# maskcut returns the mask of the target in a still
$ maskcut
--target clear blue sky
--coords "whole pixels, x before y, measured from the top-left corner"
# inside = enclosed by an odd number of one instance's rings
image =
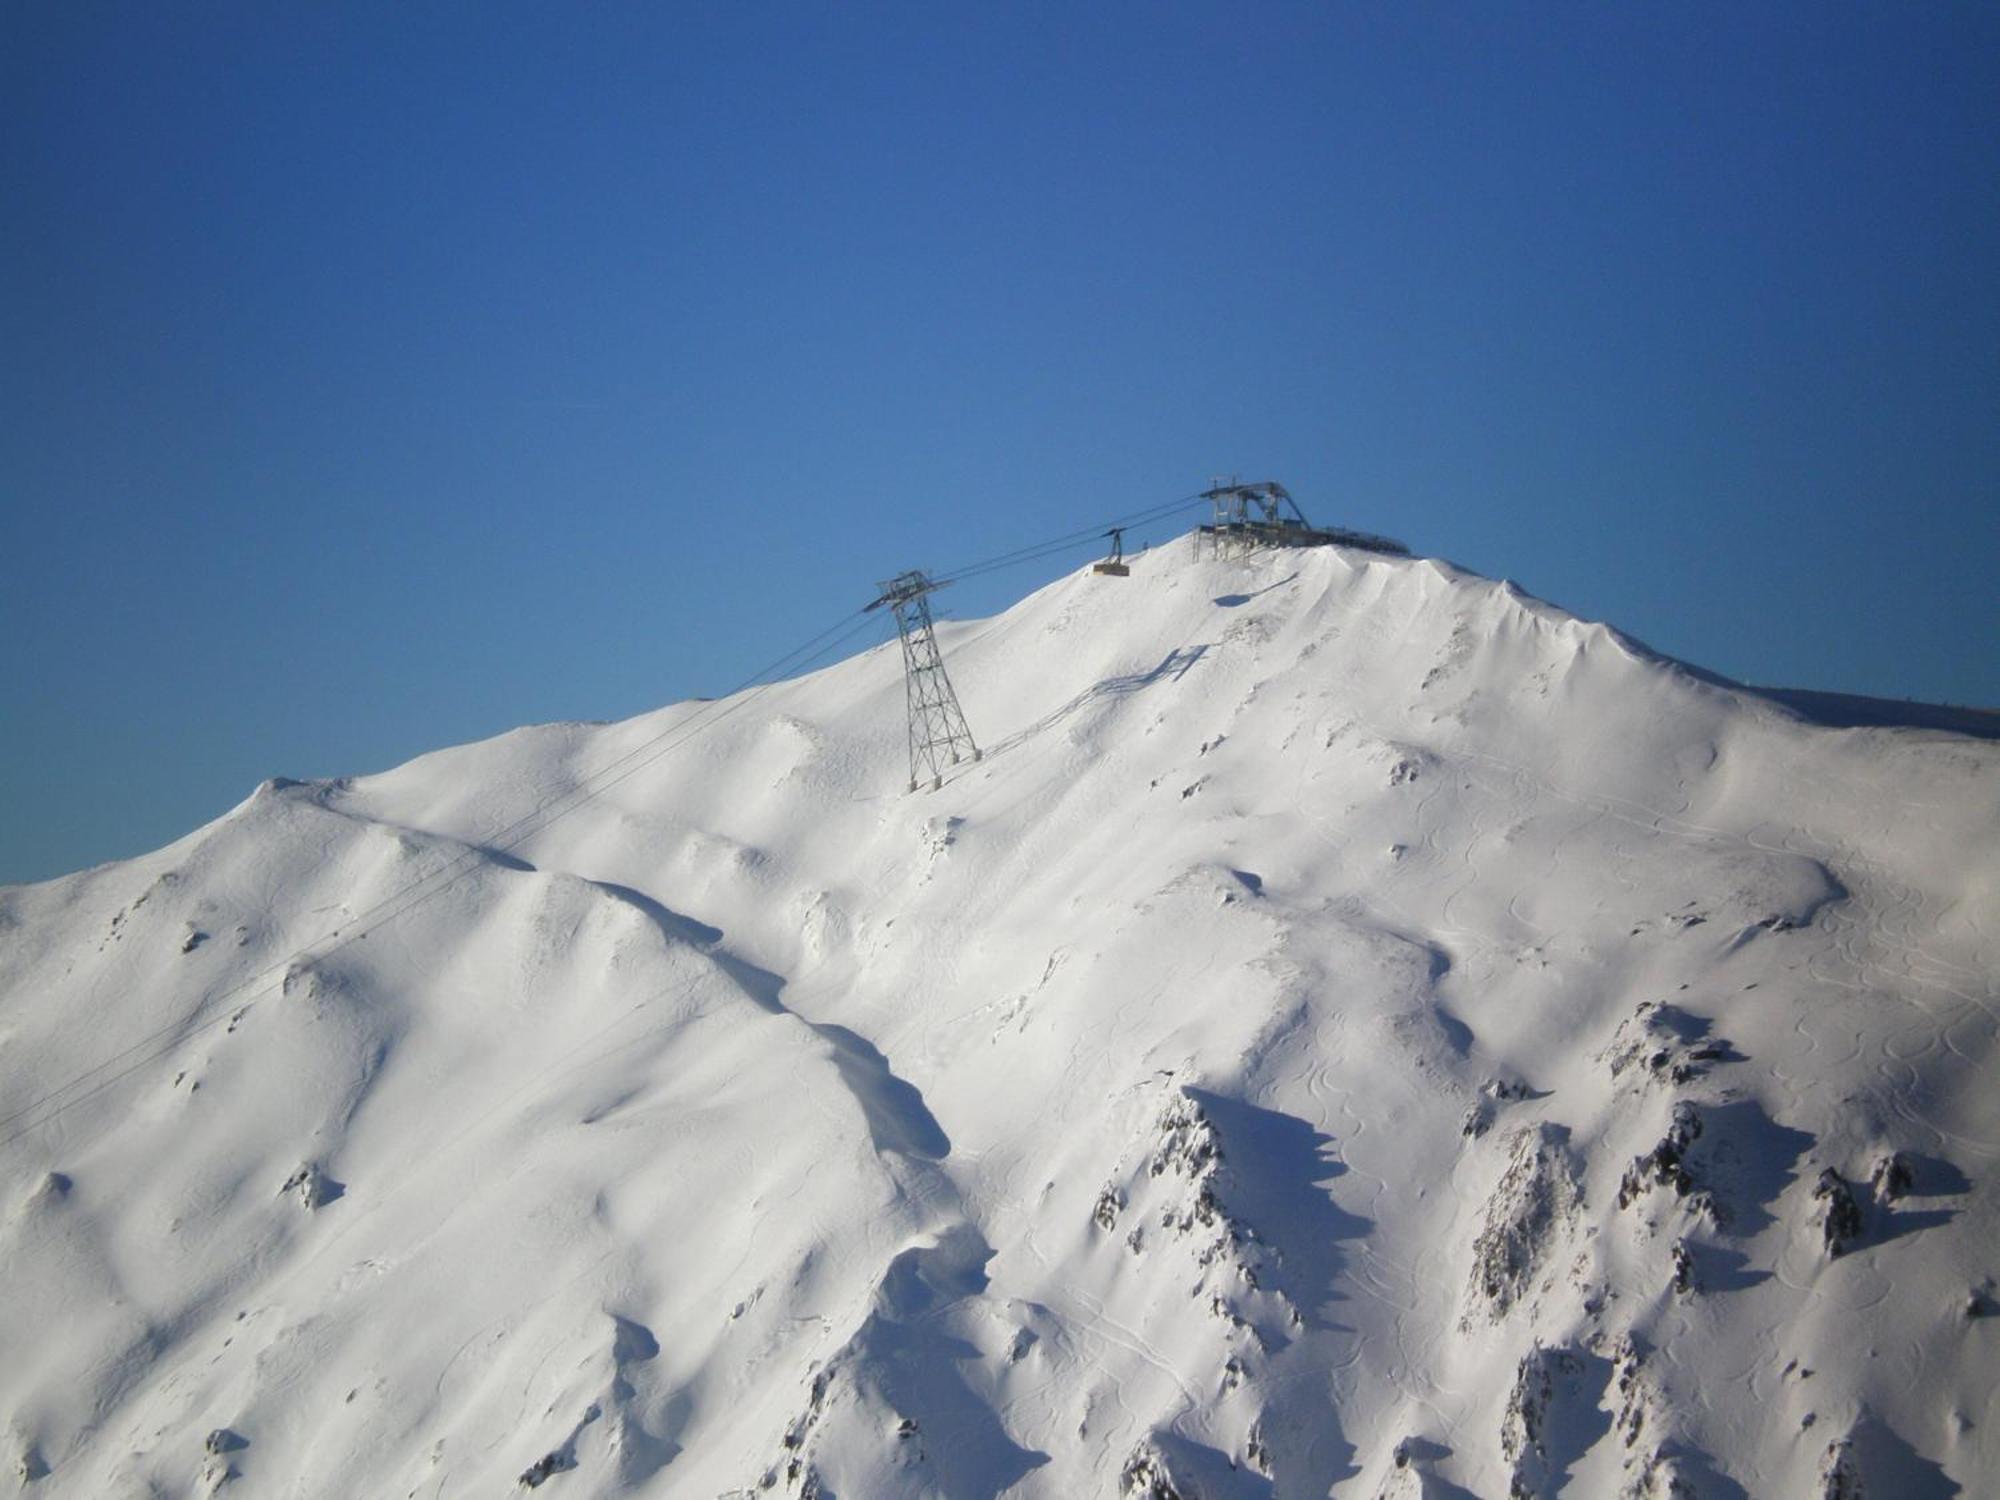
[[[908,566],[945,568],[1198,489],[1217,472],[1283,479],[1314,518],[1377,528],[1748,681],[2000,705],[2000,10],[1991,5],[666,5],[10,4],[0,19],[0,881],[38,878],[156,846],[226,809],[264,776],[357,773],[532,720],[617,717],[733,683],[869,596],[872,581]],[[1084,554],[957,589],[956,611],[987,613]]]

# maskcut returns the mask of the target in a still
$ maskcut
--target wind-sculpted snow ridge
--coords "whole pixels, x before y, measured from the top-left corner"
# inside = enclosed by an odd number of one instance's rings
[[[0,896],[0,1456],[29,1495],[544,1496],[1278,1500],[1428,1496],[1976,1496],[2000,1493],[1997,1018],[2000,1013],[2000,745],[1932,728],[1826,727],[1498,585],[1429,561],[1320,549],[1215,561],[1179,545],[1134,558],[1130,578],[1072,575],[994,619],[939,628],[965,708],[989,753],[930,795],[904,796],[901,662],[883,647],[771,691],[503,854],[494,836],[700,710],[678,705],[624,724],[538,726],[352,781],[267,784],[230,814],[156,854]],[[390,922],[366,914],[442,874]]]

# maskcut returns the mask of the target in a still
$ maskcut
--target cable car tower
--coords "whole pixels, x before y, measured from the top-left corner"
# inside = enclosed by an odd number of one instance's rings
[[[886,605],[893,610],[901,641],[905,669],[911,792],[915,792],[927,775],[932,790],[940,788],[945,767],[981,758],[943,664],[934,631],[928,595],[944,585],[913,569],[878,585],[881,595],[866,608],[871,611]]]
[[[1112,551],[1109,557],[1093,564],[1092,570],[1094,574],[1119,577],[1129,576],[1130,568],[1124,559],[1122,537],[1124,527],[1114,527],[1105,534],[1112,540]]]

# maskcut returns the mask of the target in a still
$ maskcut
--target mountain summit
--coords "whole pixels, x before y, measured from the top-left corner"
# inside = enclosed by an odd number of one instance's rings
[[[271,784],[168,849],[0,897],[0,1455],[31,1494],[460,1495],[1227,1500],[1538,1495],[1906,1497],[1991,1494],[2000,1481],[1996,1018],[2000,1013],[2000,746],[1936,730],[1822,727],[1500,585],[1437,563],[1328,547],[1214,560],[1179,544],[1132,558],[1129,578],[1069,575],[995,618],[938,628],[983,757],[928,794],[905,795],[902,662],[892,644],[735,702],[679,705],[622,724],[535,726],[351,781]]]

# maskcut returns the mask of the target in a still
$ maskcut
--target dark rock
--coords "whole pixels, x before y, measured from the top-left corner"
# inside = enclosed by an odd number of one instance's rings
[[[1500,1441],[1503,1455],[1510,1466],[1509,1495],[1523,1500],[1557,1492],[1569,1467],[1606,1428],[1588,1432],[1582,1414],[1597,1409],[1612,1369],[1606,1361],[1571,1347],[1546,1348],[1537,1344],[1521,1359],[1501,1422]]]
[[[1663,1449],[1656,1449],[1639,1464],[1620,1492],[1621,1500],[1697,1500],[1698,1492],[1687,1476],[1682,1473],[1679,1461]]]
[[[302,1207],[310,1212],[337,1200],[344,1194],[345,1185],[332,1178],[316,1161],[303,1162],[289,1177],[280,1188],[280,1194],[295,1193]]]
[[[1862,1212],[1847,1181],[1831,1168],[1822,1170],[1812,1192],[1813,1200],[1818,1206],[1821,1233],[1830,1257],[1838,1257],[1862,1236],[1864,1228]]]
[[[1125,1195],[1113,1186],[1107,1185],[1101,1192],[1093,1211],[1093,1220],[1102,1231],[1109,1232],[1115,1227],[1118,1215],[1125,1205]]]
[[[1695,1190],[1695,1181],[1685,1162],[1692,1143],[1701,1136],[1702,1122],[1693,1105],[1684,1100],[1676,1103],[1668,1131],[1650,1151],[1633,1162],[1622,1179],[1617,1200],[1620,1209],[1626,1208],[1652,1185],[1670,1186],[1678,1196],[1685,1197]]]
[[[1232,1354],[1225,1359],[1222,1381],[1222,1389],[1226,1391],[1235,1389],[1241,1384],[1247,1372],[1245,1365],[1239,1356]]]
[[[1877,1160],[1871,1174],[1870,1183],[1872,1194],[1878,1203],[1893,1204],[1909,1194],[1912,1190],[1914,1179],[1911,1163],[1905,1155],[1898,1151],[1892,1151]]]
[[[1540,1096],[1528,1084],[1517,1079],[1488,1078],[1480,1085],[1478,1097],[1463,1118],[1461,1129],[1463,1135],[1471,1139],[1483,1136],[1492,1124],[1501,1105]]]
[[[1648,1392],[1643,1376],[1644,1351],[1630,1332],[1620,1338],[1612,1353],[1614,1384],[1619,1400],[1619,1407],[1614,1419],[1614,1428],[1627,1450],[1636,1447],[1643,1433],[1647,1416]]]
[[[1245,1456],[1246,1464],[1255,1472],[1270,1478],[1274,1472],[1274,1458],[1264,1437],[1261,1420],[1253,1424],[1246,1437]]]
[[[1684,1085],[1707,1072],[1710,1063],[1742,1060],[1728,1040],[1709,1035],[1710,1022],[1670,1004],[1646,1000],[1618,1027],[1609,1046],[1600,1055],[1614,1080],[1635,1069],[1649,1077]]]
[[[1513,1137],[1510,1162],[1486,1208],[1485,1225],[1475,1239],[1471,1291],[1484,1301],[1493,1319],[1501,1318],[1528,1290],[1566,1224],[1575,1214],[1581,1200],[1565,1129],[1545,1122],[1518,1130]]]
[[[1695,1290],[1693,1258],[1685,1241],[1677,1241],[1672,1250],[1673,1286],[1677,1294],[1686,1295]]]
[[[576,1467],[576,1461],[573,1454],[565,1448],[552,1451],[528,1467],[519,1477],[519,1484],[529,1489],[537,1488],[556,1473],[568,1471]]]
[[[1830,1443],[1822,1459],[1818,1500],[1867,1500],[1867,1491],[1861,1479],[1851,1439],[1841,1438]]]
[[[1220,1143],[1213,1125],[1198,1103],[1182,1094],[1165,1112],[1160,1123],[1162,1142],[1151,1163],[1150,1174],[1157,1177],[1170,1170],[1190,1178],[1198,1178],[1209,1165],[1221,1159]]]
[[[1159,1456],[1142,1445],[1130,1455],[1120,1475],[1120,1493],[1132,1500],[1196,1500],[1196,1496],[1186,1496],[1177,1488]]]

